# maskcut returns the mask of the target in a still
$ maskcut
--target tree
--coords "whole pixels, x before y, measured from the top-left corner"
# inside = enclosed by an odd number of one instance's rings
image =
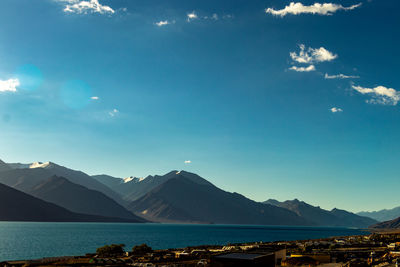
[[[125,245],[123,244],[114,244],[110,245],[106,245],[102,247],[98,248],[97,247],[96,254],[102,257],[116,256],[121,255],[125,252],[124,249]]]
[[[137,245],[132,248],[132,250],[133,254],[138,255],[142,255],[148,253],[150,253],[154,250],[146,244],[140,244],[142,245]]]

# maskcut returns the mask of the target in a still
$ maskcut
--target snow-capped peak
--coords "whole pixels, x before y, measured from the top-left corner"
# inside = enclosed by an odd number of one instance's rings
[[[44,163],[40,162],[37,162],[33,163],[28,167],[32,169],[37,168],[45,168],[49,166],[50,164],[50,162],[46,162]]]
[[[128,183],[132,181],[135,182],[140,182],[144,180],[145,178],[142,177],[140,178],[135,177],[131,176],[132,177],[124,178],[123,181],[124,183]]]

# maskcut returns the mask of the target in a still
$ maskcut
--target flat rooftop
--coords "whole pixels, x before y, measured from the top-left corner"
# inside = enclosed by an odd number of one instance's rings
[[[260,254],[242,253],[227,253],[229,254],[224,254],[216,256],[215,258],[224,259],[236,259],[249,260],[253,260],[257,258],[266,256],[271,255],[273,255],[273,253],[265,254]]]

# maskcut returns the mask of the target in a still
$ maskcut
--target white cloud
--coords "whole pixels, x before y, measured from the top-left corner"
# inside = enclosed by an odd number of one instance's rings
[[[193,20],[198,19],[198,16],[195,12],[195,11],[192,12],[187,14],[187,21],[189,22]]]
[[[94,100],[99,100],[99,97],[97,96],[92,96],[91,99]]]
[[[114,109],[113,110],[109,112],[109,114],[112,118],[113,117],[120,112],[118,111],[120,110]]]
[[[355,79],[360,78],[359,76],[345,75],[344,74],[330,75],[326,73],[325,75],[325,79]]]
[[[306,6],[299,2],[296,3],[292,1],[289,5],[282,9],[278,10],[271,8],[267,8],[264,12],[277,16],[283,17],[289,14],[296,15],[303,14],[331,15],[339,10],[352,10],[361,6],[361,3],[347,7],[345,7],[339,4],[329,3],[315,3],[312,5]]]
[[[342,112],[344,111],[340,108],[334,107],[333,107],[329,110],[333,113]]]
[[[337,55],[329,51],[323,47],[317,48],[311,48],[310,46],[307,50],[304,44],[299,44],[300,51],[298,54],[295,52],[290,52],[290,57],[291,57],[293,61],[295,61],[299,63],[307,63],[320,62],[331,61],[337,58]]]
[[[159,27],[165,26],[170,24],[172,23],[167,20],[163,20],[165,21],[160,21],[155,23],[155,25],[157,25]]]
[[[393,88],[389,88],[382,86],[378,86],[374,88],[367,88],[353,85],[352,88],[362,94],[372,95],[370,96],[373,97],[365,102],[373,104],[393,105],[397,105],[400,99],[400,93],[394,89]]]
[[[7,80],[0,80],[0,93],[3,92],[17,92],[17,87],[20,86],[20,83],[18,79],[9,79]]]
[[[288,69],[293,70],[297,72],[307,72],[314,71],[316,70],[314,65],[311,65],[307,67],[301,67],[293,66],[290,68]]]
[[[192,163],[191,160],[187,160],[183,162],[186,164],[191,164]]]
[[[100,4],[98,0],[89,0],[83,1],[85,0],[55,0],[59,2],[63,2],[66,4],[64,10],[64,12],[70,13],[85,14],[91,13],[108,14],[114,14],[115,12],[116,11],[109,6]]]

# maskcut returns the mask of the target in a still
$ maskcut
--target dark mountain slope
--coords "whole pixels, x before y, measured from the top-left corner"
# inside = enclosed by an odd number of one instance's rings
[[[162,222],[194,222],[228,224],[252,224],[275,225],[308,225],[308,222],[294,213],[285,209],[252,201],[239,194],[226,192],[216,187],[198,176],[193,176],[189,173],[178,173],[173,174],[168,180],[128,206],[129,209],[149,219]]]
[[[81,185],[90,189],[98,191],[103,193],[114,200],[123,205],[126,204],[118,194],[106,186],[92,178],[86,174],[82,172],[69,169],[58,165],[53,163],[49,163],[48,166],[41,168],[35,168],[15,169],[3,172],[0,172],[0,182],[17,189],[26,192],[30,190],[37,185],[55,175],[60,177],[64,177],[73,183]]]
[[[382,222],[371,226],[370,228],[379,229],[400,229],[400,217],[393,220]]]
[[[116,217],[130,219],[138,221],[143,221],[113,200],[104,194],[95,190],[91,190],[83,186],[73,183],[66,179],[61,177],[54,176],[40,183],[30,190],[28,192],[29,194],[46,201],[56,204],[74,212],[111,217]]]
[[[7,164],[1,160],[0,161],[0,172],[11,170],[11,167]]]
[[[134,222],[130,220],[89,215],[74,213],[56,205],[39,199],[17,190],[0,183],[0,221],[32,221],[55,222]]]

